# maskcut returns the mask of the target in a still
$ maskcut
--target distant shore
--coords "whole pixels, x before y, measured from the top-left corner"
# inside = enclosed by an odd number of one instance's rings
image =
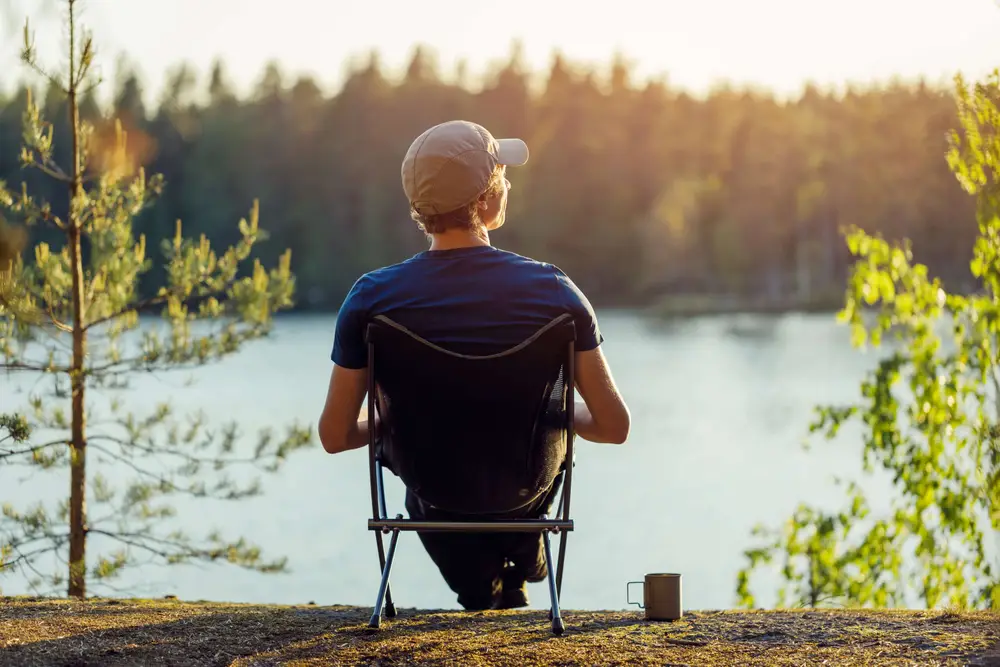
[[[749,314],[768,315],[778,315],[790,313],[828,313],[833,315],[844,306],[844,296],[842,292],[808,298],[786,297],[775,298],[767,297],[751,297],[725,294],[717,295],[681,294],[659,297],[650,300],[625,303],[593,303],[598,312],[611,312],[618,311],[639,312],[655,317],[678,318],[717,315]],[[275,315],[276,319],[299,316],[336,316],[336,309],[310,307],[303,304],[298,307]]]
[[[398,618],[385,621],[380,632],[367,629],[370,608],[343,606],[289,606],[122,599],[69,600],[19,597],[0,599],[0,665],[186,665],[401,665],[422,664],[470,666],[575,664],[802,665],[969,665],[1000,667],[1000,615],[994,612],[825,610],[765,611],[688,611],[680,622],[645,622],[639,612],[565,610],[567,632],[561,637],[552,636],[544,611],[455,612],[402,609]]]
[[[834,314],[844,306],[844,293],[840,292],[835,294],[827,294],[804,297],[787,296],[779,297],[750,297],[735,295],[718,295],[680,294],[663,297],[643,310],[655,317],[676,318],[717,315],[751,314],[758,315],[778,315],[790,313],[827,313]]]

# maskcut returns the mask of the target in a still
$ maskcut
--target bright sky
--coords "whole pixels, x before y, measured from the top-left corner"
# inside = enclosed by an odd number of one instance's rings
[[[458,59],[466,59],[471,74],[481,75],[492,63],[507,56],[515,39],[521,40],[529,66],[546,68],[556,48],[575,61],[605,64],[616,49],[634,62],[638,77],[667,73],[670,82],[700,93],[721,80],[768,87],[782,94],[796,94],[807,78],[825,85],[886,80],[896,74],[908,80],[922,75],[934,82],[945,81],[959,70],[975,78],[1000,65],[1000,0],[589,0],[506,0],[499,2],[456,0],[99,0],[83,0],[83,22],[94,31],[107,81],[113,75],[116,56],[124,51],[138,66],[151,96],[158,94],[166,68],[186,59],[204,74],[215,57],[222,57],[237,88],[245,92],[258,79],[267,60],[276,58],[287,73],[311,73],[327,91],[337,88],[347,59],[377,48],[392,75],[405,65],[416,43],[432,44],[444,73],[451,74]],[[42,8],[52,0],[0,0],[15,9],[0,16],[0,85],[9,86],[8,72],[18,72],[19,25],[26,14],[33,18],[40,53],[49,63],[62,64],[58,12]]]

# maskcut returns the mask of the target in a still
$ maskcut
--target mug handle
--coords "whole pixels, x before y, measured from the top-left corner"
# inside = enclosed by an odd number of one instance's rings
[[[644,585],[644,581],[633,581],[627,583],[627,604],[634,604],[643,609],[644,609],[644,605],[641,603],[632,601],[630,597],[630,586],[635,584]]]

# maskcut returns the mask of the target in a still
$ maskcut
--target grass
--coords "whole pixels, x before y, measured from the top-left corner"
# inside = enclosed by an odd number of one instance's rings
[[[288,664],[357,665],[634,665],[991,665],[1000,667],[1000,616],[986,612],[825,610],[688,612],[684,619],[671,623],[645,622],[637,612],[564,612],[568,630],[563,637],[551,636],[545,612],[528,611],[466,612],[400,610],[400,616],[375,633],[366,628],[370,608],[346,607],[244,605],[163,600],[69,600],[0,597],[0,665],[80,667],[86,665],[265,665]]]

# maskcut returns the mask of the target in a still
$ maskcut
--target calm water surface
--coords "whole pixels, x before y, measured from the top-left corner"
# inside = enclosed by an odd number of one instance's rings
[[[801,447],[814,404],[855,399],[860,378],[876,359],[850,348],[848,331],[829,316],[735,317],[695,319],[667,327],[627,312],[600,312],[607,356],[633,415],[633,429],[626,445],[598,445],[579,440],[572,507],[577,529],[570,535],[563,598],[565,608],[616,609],[625,607],[625,583],[653,570],[683,573],[685,608],[716,608],[733,606],[735,579],[754,524],[780,522],[803,500],[836,508],[843,496],[832,476],[860,473],[860,442],[855,431],[805,452]],[[256,541],[271,555],[288,555],[290,574],[259,575],[228,566],[143,567],[135,569],[114,583],[121,593],[228,601],[372,605],[380,574],[372,535],[365,529],[370,510],[366,451],[360,450],[330,457],[317,443],[311,450],[294,455],[279,474],[264,478],[264,496],[237,503],[179,503],[180,518],[189,534],[204,534],[215,528]],[[273,339],[252,344],[237,356],[197,371],[190,387],[185,374],[168,374],[135,382],[126,401],[138,410],[169,398],[181,410],[205,409],[214,421],[238,420],[246,433],[296,420],[314,424],[325,397],[335,319],[331,316],[295,316],[279,320]],[[401,535],[392,580],[395,600],[402,607],[458,608],[452,593],[445,587],[414,533]],[[67,491],[67,474],[25,476],[25,470],[0,470],[0,499],[20,505]],[[25,395],[10,376],[0,376],[0,402],[5,410],[23,403]],[[402,485],[394,477],[388,481],[390,513],[402,510]],[[534,584],[529,588],[535,609],[548,605],[545,584]],[[760,602],[771,604],[774,580],[759,579]],[[19,579],[0,580],[6,594],[26,591]]]

